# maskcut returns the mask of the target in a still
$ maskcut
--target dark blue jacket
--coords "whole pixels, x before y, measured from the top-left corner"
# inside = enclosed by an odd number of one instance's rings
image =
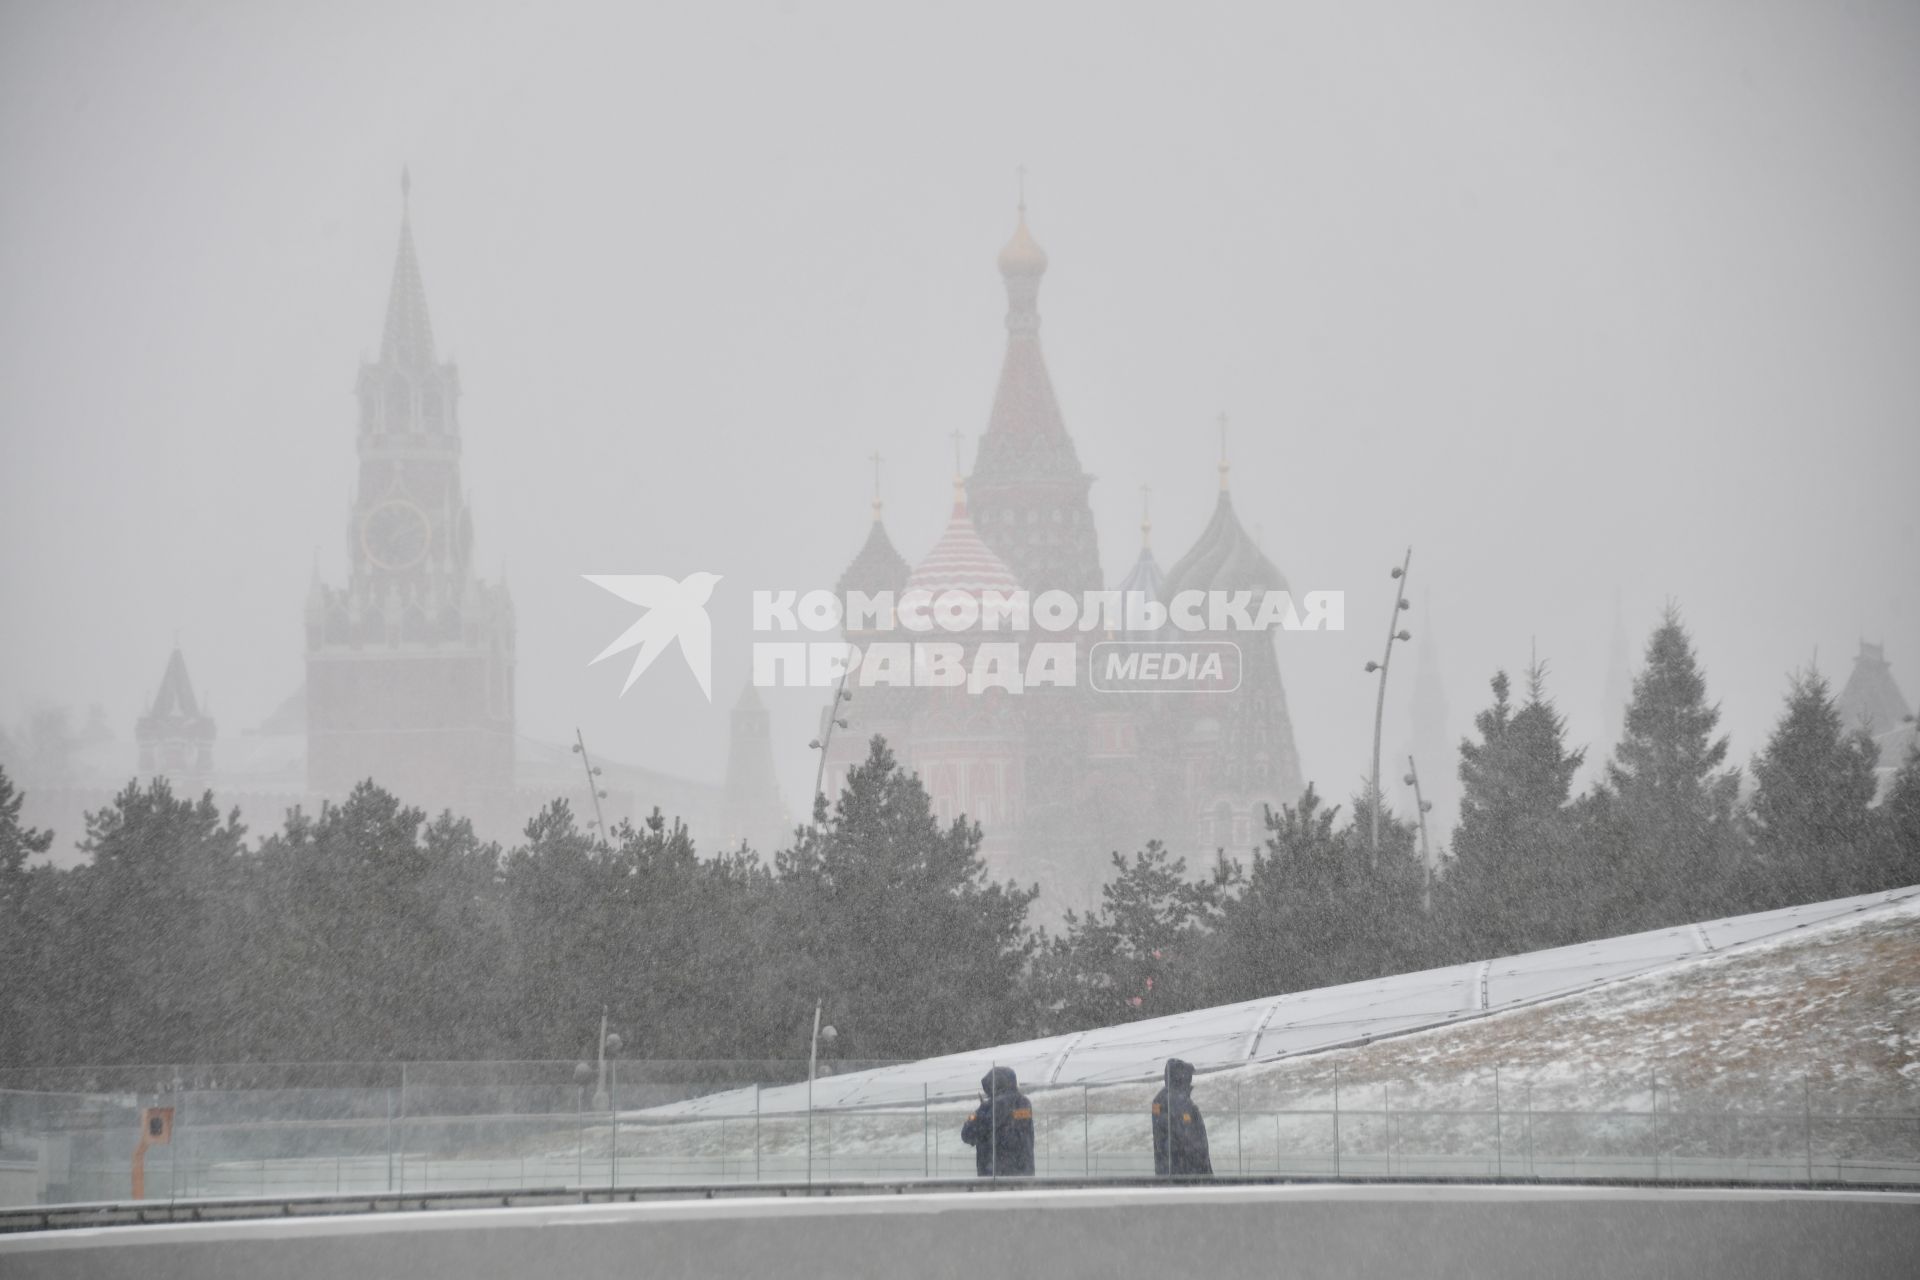
[[[1165,1084],[1153,1100],[1152,1113],[1155,1171],[1159,1176],[1209,1176],[1213,1173],[1205,1122],[1191,1095],[1194,1070],[1190,1063],[1177,1059],[1170,1059],[1164,1072]]]
[[[981,1081],[983,1100],[968,1117],[961,1130],[961,1138],[976,1149],[976,1171],[979,1176],[1032,1176],[1035,1171],[1034,1155],[1035,1145],[1031,1101],[1019,1090],[1016,1074],[1010,1067],[994,1067]]]

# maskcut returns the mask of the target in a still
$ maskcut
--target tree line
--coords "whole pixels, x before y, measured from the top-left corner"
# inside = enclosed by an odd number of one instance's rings
[[[1029,920],[1037,887],[992,882],[981,858],[979,825],[936,820],[926,791],[877,737],[830,812],[822,807],[769,862],[747,848],[703,857],[683,826],[658,814],[597,838],[560,799],[543,808],[510,849],[480,840],[466,820],[412,809],[370,782],[313,815],[297,809],[258,843],[208,796],[177,796],[164,778],[129,786],[87,821],[80,866],[36,864],[53,835],[20,825],[21,794],[0,770],[0,1066],[589,1057],[603,1007],[633,1056],[659,1059],[800,1058],[816,998],[839,1030],[833,1056],[861,1060],[911,1058],[1749,911],[1920,883],[1920,751],[1910,754],[1876,806],[1873,742],[1843,725],[1824,680],[1798,675],[1744,797],[1684,626],[1671,612],[1649,642],[1619,743],[1590,791],[1572,791],[1584,754],[1572,747],[1537,666],[1518,692],[1501,672],[1460,751],[1461,814],[1441,876],[1428,883],[1410,822],[1383,810],[1377,854],[1369,842],[1370,796],[1332,805],[1314,790],[1268,818],[1264,846],[1245,862],[1220,856],[1195,869],[1157,842],[1114,862],[1098,906],[1047,932]]]

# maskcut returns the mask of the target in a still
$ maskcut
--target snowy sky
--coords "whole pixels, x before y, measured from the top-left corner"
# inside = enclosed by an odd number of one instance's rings
[[[466,464],[482,565],[505,572],[518,603],[520,730],[556,742],[577,726],[608,756],[715,777],[745,663],[746,587],[829,585],[866,533],[870,451],[884,451],[889,524],[909,559],[928,549],[944,521],[954,432],[983,429],[1005,334],[994,255],[1012,228],[1015,166],[1026,164],[1032,229],[1053,260],[1040,300],[1049,365],[1093,487],[1106,567],[1118,577],[1137,550],[1138,486],[1150,478],[1163,565],[1196,537],[1214,500],[1214,415],[1230,412],[1236,504],[1296,587],[1348,591],[1348,633],[1289,639],[1281,654],[1307,773],[1344,797],[1365,771],[1388,566],[1413,543],[1414,645],[1436,644],[1457,738],[1496,666],[1523,667],[1535,641],[1578,741],[1598,740],[1616,594],[1636,648],[1667,598],[1682,603],[1743,762],[1776,716],[1788,670],[1812,659],[1843,681],[1858,637],[1884,640],[1910,698],[1920,693],[1920,235],[1920,6],[1898,3],[1081,5],[0,4],[0,722],[45,702],[96,703],[127,733],[177,634],[227,736],[255,723],[302,680],[302,607],[311,567],[344,578],[357,362],[377,347],[406,165],[436,338],[461,364]],[[579,574],[720,571],[714,706],[675,663],[617,697],[623,670],[585,664],[630,618]],[[811,786],[812,696],[771,698],[789,802]]]

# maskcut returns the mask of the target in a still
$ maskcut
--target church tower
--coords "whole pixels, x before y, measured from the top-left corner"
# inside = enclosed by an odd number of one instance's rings
[[[1275,631],[1199,632],[1194,638],[1235,643],[1240,649],[1240,684],[1231,695],[1183,694],[1163,698],[1161,730],[1162,830],[1179,833],[1168,840],[1178,852],[1192,847],[1203,855],[1219,848],[1244,857],[1262,842],[1265,811],[1297,802],[1305,787],[1279,666]],[[1212,518],[1192,548],[1167,573],[1164,588],[1169,601],[1183,592],[1252,593],[1252,598],[1289,589],[1284,576],[1243,528],[1232,503],[1223,426],[1218,496]]]
[[[379,357],[361,368],[358,380],[358,478],[348,521],[348,582],[333,588],[314,579],[307,606],[308,776],[311,791],[335,799],[369,776],[404,801],[436,811],[446,806],[488,828],[508,821],[514,765],[514,618],[505,585],[480,581],[473,568],[473,529],[460,478],[459,379],[454,364],[438,361],[407,207],[410,183],[402,174],[403,214]]]
[[[138,767],[142,775],[165,775],[182,784],[183,793],[205,782],[213,772],[212,749],[216,733],[215,721],[206,714],[197,698],[180,649],[175,647],[167,664],[160,688],[148,712],[137,720],[134,736],[139,750]]]
[[[1017,227],[997,258],[1008,296],[1007,345],[987,428],[982,436],[969,485],[970,506],[981,537],[1013,571],[1022,586],[1035,594],[1055,588],[1076,594],[1101,588],[1101,575],[1095,531],[1088,500],[1091,477],[1082,470],[1073,441],[1067,432],[1041,349],[1036,296],[1049,259],[1029,232],[1022,198]]]

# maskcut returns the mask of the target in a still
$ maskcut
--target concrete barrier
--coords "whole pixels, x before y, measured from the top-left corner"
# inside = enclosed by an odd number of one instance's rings
[[[330,1277],[468,1280],[479,1277],[965,1277],[1419,1276],[1524,1277],[1828,1277],[1911,1276],[1920,1257],[1920,1194],[1783,1190],[1477,1186],[1317,1185],[1048,1190],[653,1202],[67,1230],[0,1237],[0,1274],[11,1280],[271,1276],[284,1280]]]

